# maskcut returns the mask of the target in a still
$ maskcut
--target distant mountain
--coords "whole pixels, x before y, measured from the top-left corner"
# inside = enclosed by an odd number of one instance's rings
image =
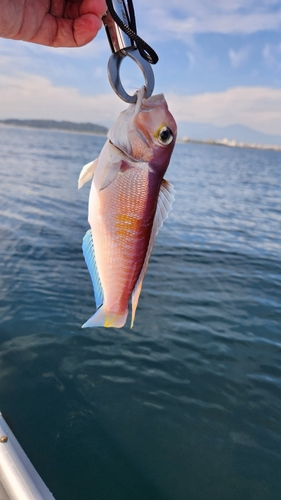
[[[186,136],[190,139],[206,141],[207,140],[221,140],[225,138],[239,142],[254,143],[272,145],[281,145],[281,135],[274,135],[262,133],[245,126],[239,125],[234,125],[223,127],[219,127],[209,124],[202,124],[186,122],[179,124],[179,138]]]
[[[78,123],[66,121],[46,120],[27,120],[9,119],[4,120],[0,120],[0,123],[7,125],[14,126],[21,126],[34,128],[47,129],[52,129],[68,131],[83,132],[91,133],[95,134],[106,135],[109,130],[105,127],[100,125],[89,123]]]

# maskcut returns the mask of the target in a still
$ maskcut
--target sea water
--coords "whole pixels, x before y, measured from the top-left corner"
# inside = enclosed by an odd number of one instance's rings
[[[0,408],[24,449],[57,500],[280,500],[281,486],[281,154],[277,152],[177,143],[166,178],[174,184],[177,192],[173,210],[158,235],[145,279],[133,330],[128,325],[121,329],[81,329],[81,325],[93,314],[95,307],[91,282],[81,250],[82,237],[87,230],[87,205],[89,184],[77,191],[77,180],[82,165],[97,157],[106,138],[64,132],[0,127]]]

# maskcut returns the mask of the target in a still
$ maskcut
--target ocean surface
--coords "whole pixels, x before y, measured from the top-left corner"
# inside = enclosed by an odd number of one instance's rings
[[[87,215],[88,183],[78,192],[77,180],[81,167],[99,154],[105,138],[65,132],[0,127],[0,409],[29,457],[57,500],[280,500],[281,486],[281,154],[277,152],[177,143],[166,178],[174,184],[177,192],[173,210],[158,235],[146,276],[133,330],[127,326],[121,329],[81,329],[81,325],[93,314],[95,307],[90,277],[81,250],[82,237],[88,228]]]

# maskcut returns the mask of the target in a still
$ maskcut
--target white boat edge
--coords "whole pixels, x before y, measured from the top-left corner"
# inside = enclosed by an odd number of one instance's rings
[[[6,422],[0,411],[0,486],[2,486],[3,494],[0,490],[0,498],[4,500],[55,500],[52,494],[45,484],[28,458]],[[6,497],[2,498],[5,493]]]

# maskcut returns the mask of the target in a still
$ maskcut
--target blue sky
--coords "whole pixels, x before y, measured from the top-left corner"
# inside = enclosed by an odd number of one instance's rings
[[[159,53],[159,63],[153,67],[156,79],[156,92],[164,92],[170,107],[178,122],[180,134],[184,134],[185,122],[211,124],[220,127],[238,124],[250,127],[260,132],[281,135],[281,0],[175,0],[168,2],[157,0],[134,0],[139,34]],[[48,118],[91,122],[110,125],[118,113],[127,106],[112,91],[107,80],[107,63],[110,53],[104,29],[91,44],[79,49],[54,49],[26,43],[0,39],[0,119],[13,117],[20,118]],[[134,63],[123,67],[122,78],[127,90],[132,92],[142,84],[142,78]]]

